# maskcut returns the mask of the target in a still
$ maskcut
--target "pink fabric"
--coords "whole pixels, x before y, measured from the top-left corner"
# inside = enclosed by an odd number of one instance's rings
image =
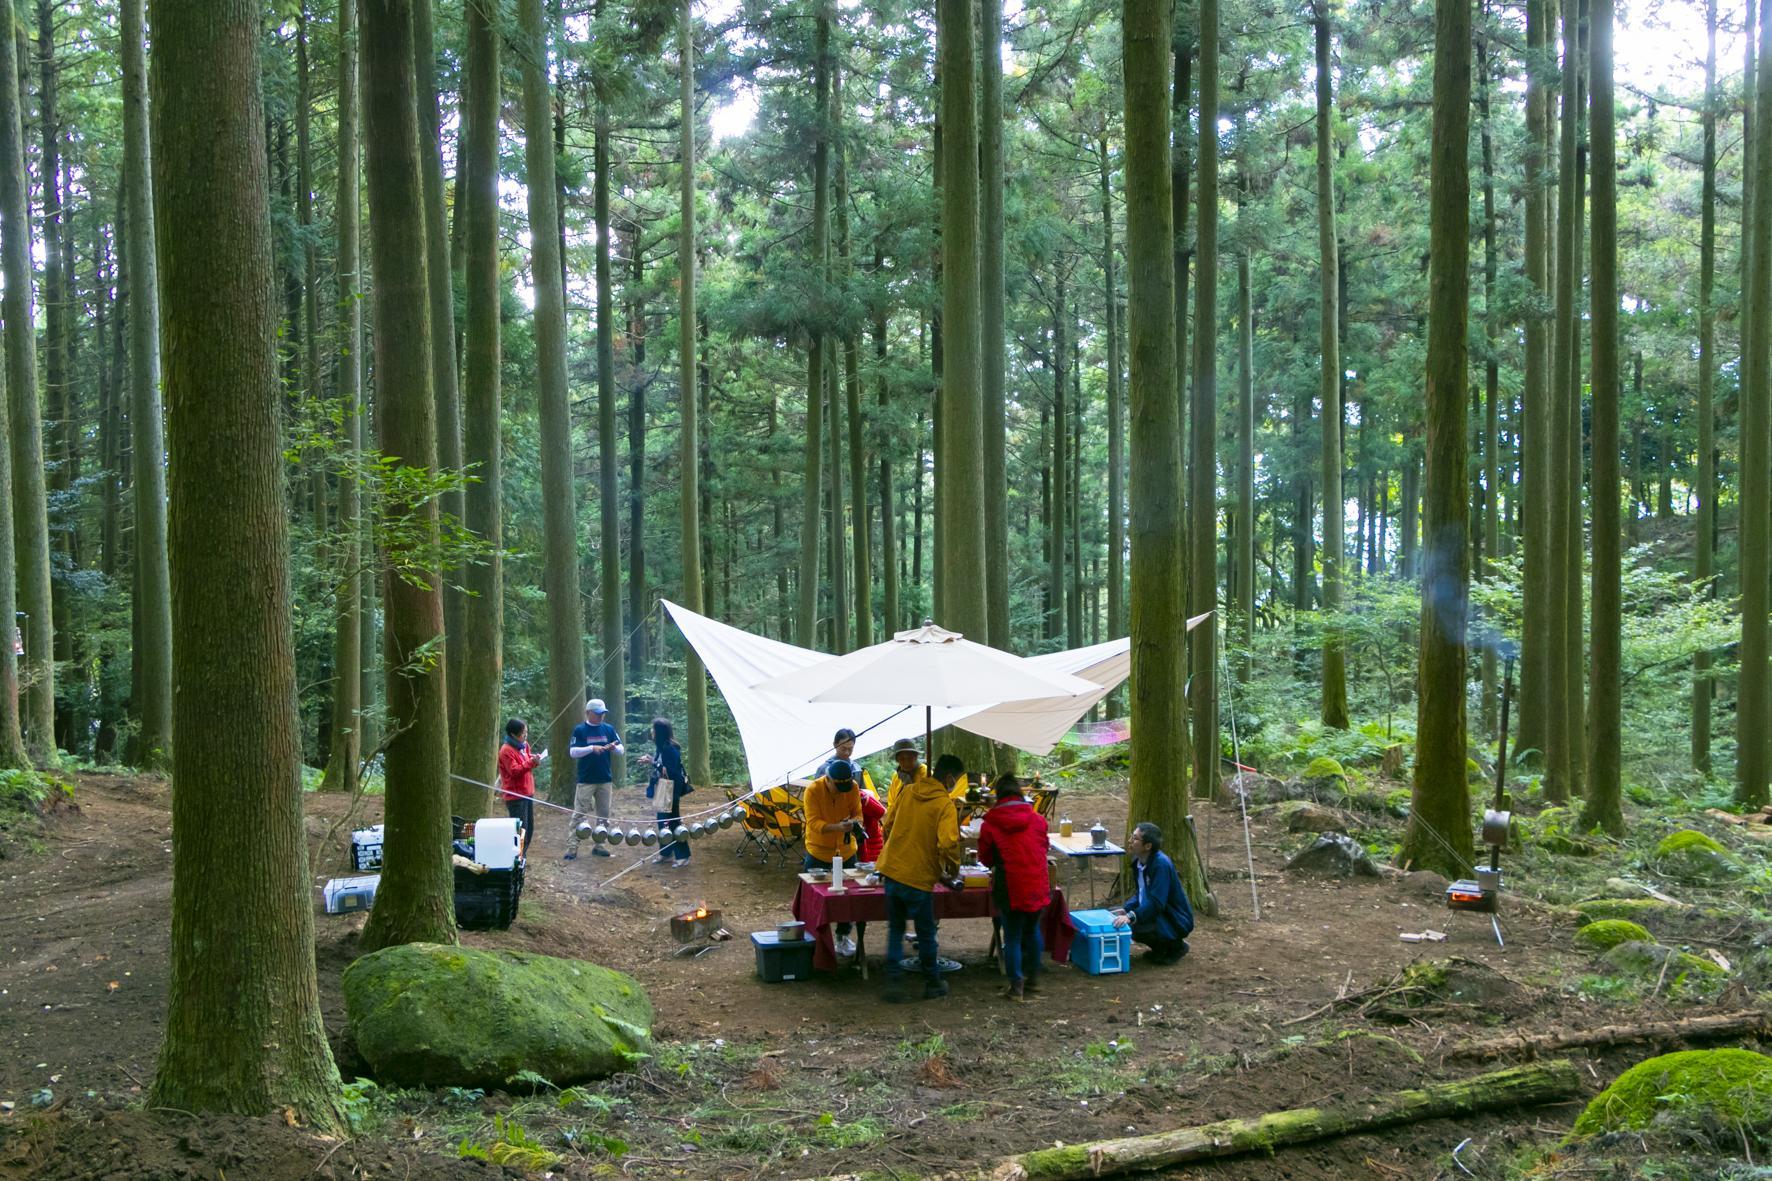
[[[815,936],[814,968],[833,972],[838,966],[831,923],[885,923],[887,912],[883,887],[848,886],[844,893],[831,894],[829,884],[800,882],[791,913]],[[994,917],[990,888],[976,888],[954,891],[938,884],[933,897],[937,920]],[[1074,935],[1063,890],[1053,887],[1051,904],[1046,908],[1041,921],[1042,936],[1048,953],[1054,961],[1067,962]]]

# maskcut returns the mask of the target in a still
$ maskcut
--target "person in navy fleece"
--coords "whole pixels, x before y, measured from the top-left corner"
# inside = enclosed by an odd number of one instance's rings
[[[1144,959],[1155,966],[1173,964],[1186,955],[1189,949],[1186,939],[1195,926],[1192,909],[1172,860],[1162,850],[1162,831],[1157,825],[1145,821],[1137,825],[1129,839],[1129,851],[1134,858],[1134,893],[1126,899],[1115,918],[1115,927],[1131,927],[1133,940],[1150,947]]]

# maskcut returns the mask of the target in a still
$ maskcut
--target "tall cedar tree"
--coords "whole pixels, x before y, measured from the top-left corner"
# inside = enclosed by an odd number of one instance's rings
[[[1006,458],[1004,216],[1004,140],[1001,53],[1003,37],[1002,0],[979,0],[981,23],[979,83],[980,119],[980,248],[982,445],[985,574],[989,644],[1006,651],[1012,648],[1009,581],[1010,576]],[[1110,464],[1110,482],[1117,485],[1121,472],[1117,462]],[[1009,747],[999,753],[1013,756]]]
[[[344,433],[340,442],[350,459],[362,449],[362,332],[359,210],[361,201],[356,0],[339,0],[337,82],[338,154],[336,215],[338,343],[336,349],[337,397],[342,408]],[[362,755],[361,655],[363,622],[360,581],[361,496],[356,482],[349,470],[340,473],[336,488],[337,534],[344,542],[337,555],[341,577],[337,590],[330,747],[322,784],[324,790],[354,791],[358,785]]]
[[[608,99],[608,81],[599,69],[592,78],[595,100],[593,162],[593,197],[597,234],[595,259],[598,397],[597,410],[598,478],[600,537],[599,570],[601,662],[602,685],[596,687],[611,709],[611,721],[620,735],[626,733],[625,666],[623,655],[623,607],[621,589],[621,555],[614,344],[614,296],[611,270],[610,155],[611,124]],[[617,761],[614,782],[625,782],[625,761]]]
[[[1331,33],[1328,0],[1316,0],[1314,6],[1316,81],[1316,170],[1320,292],[1320,375],[1321,481],[1323,512],[1321,553],[1323,611],[1332,615],[1341,609],[1344,537],[1341,432],[1343,417],[1341,402],[1342,370],[1339,353],[1339,248],[1335,221]],[[1325,632],[1323,647],[1321,717],[1325,725],[1345,729],[1349,726],[1344,649],[1340,632],[1332,627]]]
[[[795,643],[809,649],[816,643],[819,594],[821,495],[822,482],[824,371],[825,352],[823,323],[815,316],[807,347],[805,451],[795,631]],[[830,127],[831,58],[830,41],[831,14],[829,0],[818,0],[814,36],[814,70],[815,118],[813,160],[812,285],[821,292],[825,287],[829,257]]]
[[[1546,322],[1541,309],[1550,305],[1548,265],[1548,173],[1544,142],[1548,127],[1550,49],[1548,0],[1528,0],[1526,137],[1524,146],[1525,206],[1524,270],[1534,302],[1525,315],[1521,445],[1519,479],[1523,541],[1523,594],[1521,634],[1518,750],[1543,752],[1548,700],[1547,680],[1550,655],[1548,598],[1553,584],[1547,570],[1550,555],[1548,485],[1550,402]]]
[[[1163,0],[1127,0],[1123,7],[1125,178],[1131,438],[1130,557],[1131,696],[1132,724],[1142,738],[1132,746],[1127,826],[1144,821],[1158,823],[1194,908],[1213,914],[1216,908],[1190,836],[1187,792],[1174,774],[1188,759],[1185,696],[1185,609],[1174,589],[1183,584],[1187,558],[1180,541],[1180,506],[1174,468],[1179,409],[1174,383],[1175,318],[1168,89],[1171,48],[1171,5]]]
[[[437,50],[434,41],[433,0],[413,0],[415,72],[427,272],[433,398],[436,403],[437,461],[442,471],[457,471],[463,464],[462,404],[456,364],[453,280],[451,273],[441,147],[439,102],[436,81]],[[463,626],[464,597],[460,573],[452,572],[442,585],[445,625],[446,714],[453,734],[457,731],[459,687],[465,671],[446,655]],[[441,497],[440,508],[457,522],[465,519],[464,492],[452,488]],[[451,787],[459,805],[478,789],[457,782]],[[483,746],[496,750],[496,731],[488,729],[479,734]]]
[[[56,763],[49,543],[41,410],[37,389],[33,303],[32,242],[24,152],[18,49],[22,36],[15,6],[8,5],[0,15],[0,36],[6,43],[0,50],[0,246],[0,268],[4,273],[4,294],[0,297],[10,421],[9,439],[18,612],[22,615],[24,654],[20,671],[25,703],[21,720],[30,757],[44,767]]]
[[[1472,854],[1466,748],[1466,637],[1470,551],[1467,490],[1466,401],[1468,366],[1469,201],[1468,148],[1471,91],[1472,17],[1468,0],[1437,0],[1433,92],[1433,127],[1430,188],[1430,274],[1425,392],[1427,419],[1416,756],[1410,818],[1401,853],[1405,862],[1456,877],[1467,870]]]
[[[1716,199],[1717,99],[1716,85],[1718,0],[1705,0],[1707,39],[1702,137],[1701,226],[1700,232],[1698,422],[1698,477],[1694,523],[1695,579],[1708,595],[1714,595],[1716,506],[1715,379],[1715,313],[1714,306]],[[1691,756],[1693,768],[1702,772],[1710,771],[1711,703],[1715,682],[1708,674],[1712,661],[1708,650],[1695,654],[1691,720]]]
[[[1100,142],[1099,182],[1103,224],[1103,277],[1107,368],[1108,494],[1107,628],[1109,637],[1118,638],[1124,631],[1125,480],[1124,399],[1122,388],[1122,371],[1111,171],[1106,136]]]
[[[1237,488],[1233,564],[1235,638],[1241,651],[1238,667],[1242,678],[1249,676],[1254,630],[1255,596],[1255,533],[1257,517],[1255,498],[1255,405],[1253,367],[1253,321],[1250,254],[1253,245],[1245,235],[1237,256],[1238,289]],[[1239,211],[1249,190],[1249,172],[1244,137],[1239,133]]]
[[[1593,0],[1590,52],[1593,188],[1591,221],[1592,243],[1592,564],[1591,689],[1586,802],[1582,814],[1582,827],[1598,826],[1614,837],[1626,831],[1621,809],[1622,691],[1622,567],[1620,514],[1617,229],[1613,71],[1614,0]]]
[[[1198,173],[1194,373],[1191,425],[1191,489],[1188,497],[1191,589],[1186,611],[1213,614],[1187,635],[1191,676],[1187,685],[1193,730],[1192,793],[1201,799],[1216,794],[1219,754],[1217,687],[1217,492],[1216,477],[1217,392],[1216,353],[1218,237],[1219,0],[1200,0],[1199,148]]]
[[[703,579],[699,508],[700,458],[697,396],[696,236],[695,183],[696,155],[694,92],[694,0],[682,0],[679,37],[680,131],[679,350],[680,438],[679,469],[684,604],[692,611],[703,611]],[[690,646],[686,652],[686,702],[690,782],[707,784],[711,778],[705,672],[699,654]],[[835,609],[840,613],[845,607],[839,600]]]
[[[1566,717],[1568,764],[1567,788],[1572,798],[1583,795],[1585,714],[1584,640],[1583,531],[1582,495],[1584,459],[1582,398],[1584,369],[1581,342],[1584,319],[1580,310],[1585,247],[1587,147],[1584,100],[1587,84],[1586,52],[1589,0],[1569,0],[1577,6],[1577,25],[1572,51],[1576,81],[1573,106],[1576,131],[1573,188],[1569,234],[1571,253],[1571,326],[1563,396],[1566,487],[1561,502],[1567,522],[1563,590],[1566,597],[1563,634],[1567,684],[1563,700]]]
[[[1766,804],[1772,767],[1772,729],[1767,726],[1772,699],[1768,662],[1768,580],[1772,575],[1772,350],[1772,194],[1757,176],[1752,199],[1751,233],[1748,242],[1747,322],[1745,327],[1741,427],[1741,531],[1740,562],[1742,622],[1738,709],[1737,802],[1751,807]],[[1757,163],[1772,158],[1772,0],[1763,0],[1760,13],[1755,81],[1753,152]]]
[[[416,93],[412,0],[366,0],[361,10],[367,190],[370,226],[376,420],[380,450],[387,459],[413,470],[421,480],[437,466],[435,408],[431,379],[427,265]],[[360,940],[364,951],[411,942],[454,943],[448,739],[443,671],[437,658],[443,623],[439,580],[433,572],[409,568],[406,557],[381,552],[386,662],[384,676],[388,735],[385,748],[384,868],[375,903]],[[422,552],[439,538],[436,501],[402,504],[391,490],[383,492],[382,513],[411,517]]]
[[[942,68],[941,97],[944,173],[941,228],[943,336],[943,376],[940,403],[941,439],[936,463],[942,475],[937,560],[943,578],[939,624],[975,639],[988,636],[985,574],[984,479],[979,459],[983,441],[983,410],[979,252],[979,137],[975,90],[979,67],[970,0],[939,0],[937,25]],[[961,739],[957,743],[967,755],[980,751],[980,745]]]
[[[5,274],[5,294],[0,306],[5,322],[6,383],[11,388],[17,363],[31,363],[32,346],[29,325],[29,233],[23,185],[12,181],[24,176],[16,100],[9,104],[5,95],[0,95],[0,172],[0,246],[0,264]],[[19,659],[12,644],[0,644],[0,767],[13,770],[28,767],[30,760],[23,741],[19,709]],[[13,449],[0,446],[0,616],[16,610],[14,527],[12,506],[16,494],[12,477]],[[17,96],[16,49],[0,46],[0,79],[10,80],[11,94]],[[0,394],[0,412],[8,439],[12,439],[12,411],[7,399]],[[25,326],[15,333],[15,323]]]
[[[134,518],[133,562],[135,567],[132,602],[135,623],[132,662],[138,667],[134,708],[139,727],[136,743],[139,762],[148,767],[165,767],[170,755],[172,696],[170,578],[167,550],[166,489],[161,380],[159,286],[155,249],[144,0],[121,0],[121,48],[123,83],[124,189],[129,306],[130,419]],[[14,591],[10,570],[0,570],[0,619],[7,616]],[[13,556],[10,539],[0,538],[5,562],[9,567]],[[0,725],[2,735],[15,725],[16,702],[7,707],[13,720]],[[4,658],[16,678],[16,659],[9,651]],[[10,513],[0,509],[8,519],[3,529],[11,534]]]
[[[69,372],[69,307],[71,248],[65,237],[70,219],[66,211],[71,185],[61,153],[62,124],[59,109],[59,73],[55,52],[55,12],[50,0],[37,0],[39,78],[37,123],[40,134],[41,248],[44,258],[41,293],[44,318],[43,349],[43,399],[49,415],[45,423],[47,455],[46,494],[55,508],[50,540],[53,549],[50,612],[55,623],[51,666],[71,667],[74,657],[73,642],[81,629],[72,618],[68,579],[53,577],[54,563],[71,570],[78,566],[77,546],[78,520],[67,507],[74,484],[73,418]],[[50,749],[73,746],[74,721],[69,697],[57,697],[54,707],[55,729]]]
[[[465,491],[465,526],[486,550],[484,560],[462,571],[466,591],[460,631],[450,641],[459,678],[452,738],[455,806],[475,809],[459,815],[478,815],[486,804],[485,790],[476,784],[492,782],[495,767],[503,661],[501,347],[498,194],[500,74],[499,0],[472,0],[467,5],[461,136],[456,191],[465,249],[464,281],[463,432],[464,458],[475,478]]]
[[[242,0],[154,0],[151,74],[154,174],[169,416],[172,635],[178,693],[173,711],[173,861],[171,950],[165,1034],[149,1101],[162,1108],[259,1114],[282,1111],[321,1131],[342,1131],[345,1120],[319,1002],[303,809],[280,415],[281,390],[274,349],[280,312],[275,301],[261,82],[262,10]],[[16,96],[16,75],[0,67],[0,83]],[[13,58],[8,36],[0,61]]]
[[[530,277],[535,291],[534,317],[543,517],[543,579],[548,608],[548,664],[545,730],[553,754],[549,793],[556,803],[572,802],[576,764],[567,756],[571,731],[578,722],[584,698],[583,610],[580,601],[575,502],[572,475],[572,443],[566,367],[564,286],[560,240],[556,232],[536,232],[531,235]],[[521,37],[527,210],[532,227],[558,226],[558,193],[550,79],[550,39],[540,0],[519,0],[518,13]],[[692,479],[694,463],[688,463],[682,478]],[[493,746],[496,734],[486,736]]]

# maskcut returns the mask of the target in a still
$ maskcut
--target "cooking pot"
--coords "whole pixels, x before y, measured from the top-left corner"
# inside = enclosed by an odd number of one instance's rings
[[[776,931],[778,942],[788,942],[805,940],[805,924],[800,921],[790,921],[778,924]]]

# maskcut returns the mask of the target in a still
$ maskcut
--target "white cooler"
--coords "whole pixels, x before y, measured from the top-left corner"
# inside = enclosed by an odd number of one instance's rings
[[[519,823],[515,818],[502,817],[498,818],[482,818],[474,824],[474,860],[489,869],[510,870],[517,862],[520,838]]]

